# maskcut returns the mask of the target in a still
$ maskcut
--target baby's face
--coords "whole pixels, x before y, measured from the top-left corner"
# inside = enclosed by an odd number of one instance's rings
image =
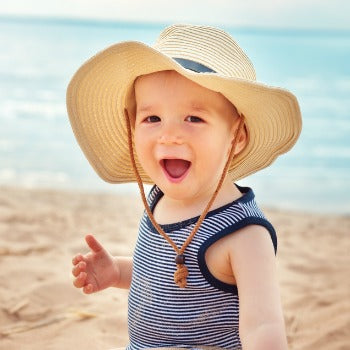
[[[136,112],[135,125],[135,147],[138,158],[144,170],[166,195],[174,199],[184,201],[209,197],[211,196],[219,180],[229,153],[235,129],[237,127],[238,117],[236,110],[232,104],[221,94],[205,88],[193,82],[173,71],[163,71],[139,77],[135,83]]]

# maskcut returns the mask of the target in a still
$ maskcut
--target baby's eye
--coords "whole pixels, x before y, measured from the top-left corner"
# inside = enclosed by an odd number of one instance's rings
[[[149,123],[153,123],[160,122],[161,118],[160,120],[160,117],[153,115],[151,116],[149,116],[144,119],[145,122]]]
[[[186,116],[186,121],[188,121],[192,123],[201,123],[205,121],[201,118],[196,116],[188,116],[187,118]]]

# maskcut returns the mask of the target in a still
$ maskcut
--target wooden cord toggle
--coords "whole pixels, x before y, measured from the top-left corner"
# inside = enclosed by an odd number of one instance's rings
[[[175,259],[175,263],[178,264],[185,264],[185,256],[182,254],[178,254]]]

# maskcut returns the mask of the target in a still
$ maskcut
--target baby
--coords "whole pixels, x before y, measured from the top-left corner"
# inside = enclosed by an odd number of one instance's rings
[[[256,82],[252,63],[235,41],[224,31],[207,26],[175,25],[164,30],[153,48],[138,42],[124,42],[111,46],[90,59],[74,75],[67,92],[68,113],[76,137],[89,162],[104,180],[113,183],[138,182],[145,208],[133,257],[113,257],[91,234],[85,237],[91,251],[87,255],[78,254],[73,259],[74,285],[88,294],[110,287],[129,288],[128,319],[130,343],[126,349],[165,348],[216,348],[254,350],[287,350],[287,345],[276,271],[275,256],[277,244],[276,232],[256,204],[252,189],[239,186],[234,182],[270,165],[277,156],[289,150],[295,143],[301,131],[301,117],[297,100],[290,92]],[[155,184],[146,199],[142,183]]]

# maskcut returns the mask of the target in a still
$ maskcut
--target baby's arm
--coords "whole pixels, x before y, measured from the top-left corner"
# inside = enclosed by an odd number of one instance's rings
[[[240,302],[240,334],[243,350],[284,350],[288,349],[286,337],[284,321],[281,304],[276,269],[276,260],[273,247],[270,236],[266,229],[261,226],[251,225],[231,235],[229,256],[232,269],[238,286]]]
[[[91,235],[87,235],[85,239],[91,250],[87,255],[78,254],[72,259],[73,266],[72,273],[75,278],[73,282],[74,286],[78,288],[82,288],[84,293],[88,294],[100,291],[109,287],[130,288],[132,269],[132,257],[114,257]]]

